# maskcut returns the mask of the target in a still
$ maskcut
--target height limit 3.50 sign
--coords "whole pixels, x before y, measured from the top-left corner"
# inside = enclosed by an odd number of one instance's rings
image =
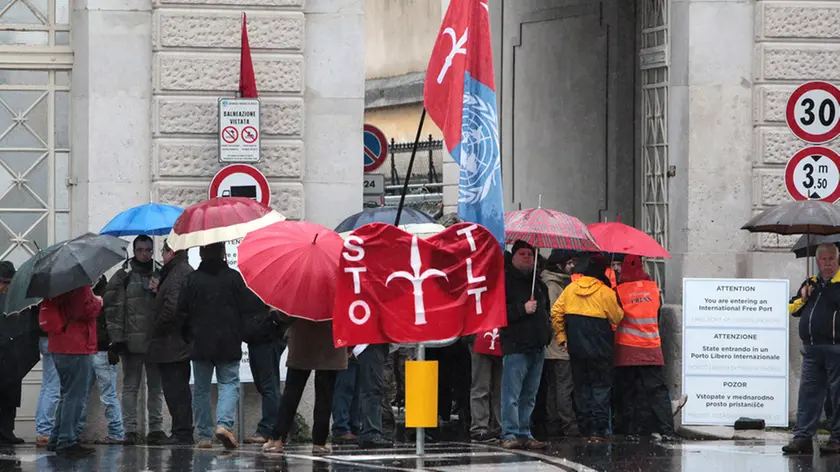
[[[785,172],[785,181],[788,192],[796,200],[821,200],[832,204],[840,198],[840,155],[828,148],[820,146],[813,146],[804,149],[795,154],[787,164]]]
[[[260,99],[231,99],[221,98],[219,102],[219,162],[249,162],[254,163],[260,161]]]

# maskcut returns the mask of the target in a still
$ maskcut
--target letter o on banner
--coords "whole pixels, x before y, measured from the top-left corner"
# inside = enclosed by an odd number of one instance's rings
[[[351,321],[355,324],[360,326],[366,323],[370,319],[371,315],[371,311],[368,304],[362,300],[355,300],[349,307],[348,313]],[[362,318],[356,318],[355,312],[357,307],[362,307],[365,313]]]

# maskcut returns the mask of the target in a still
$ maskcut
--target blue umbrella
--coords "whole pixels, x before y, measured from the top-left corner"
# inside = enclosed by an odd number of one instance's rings
[[[177,219],[184,210],[176,206],[150,203],[129,209],[117,215],[99,232],[103,235],[124,236],[140,235],[159,236],[168,235]]]
[[[336,232],[341,233],[354,230],[370,223],[378,222],[390,224],[394,224],[397,212],[397,208],[389,207],[379,207],[365,210],[350,216],[347,218],[335,228]],[[421,211],[411,208],[404,207],[402,213],[400,220],[401,226],[412,224],[436,224],[437,222],[433,217]]]

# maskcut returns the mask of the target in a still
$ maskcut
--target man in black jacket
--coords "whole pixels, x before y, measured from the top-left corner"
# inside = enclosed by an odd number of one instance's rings
[[[518,241],[513,245],[511,261],[506,267],[505,274],[508,326],[501,329],[501,343],[504,356],[503,361],[501,410],[502,422],[502,447],[509,449],[543,449],[546,444],[536,440],[531,433],[530,423],[540,382],[546,346],[551,342],[552,328],[549,316],[548,290],[538,276],[532,297],[531,290],[534,272],[534,248],[525,242]]]
[[[836,316],[840,308],[840,278],[837,246],[829,243],[818,246],[816,253],[819,274],[805,281],[788,305],[791,315],[799,318],[799,332],[802,345],[802,364],[796,425],[793,432],[793,441],[782,449],[785,454],[813,454],[813,438],[816,432],[827,391],[833,405],[840,405],[840,347],[837,343],[840,332],[840,317]],[[823,454],[840,452],[840,415],[835,414],[831,420],[829,443],[819,448]]]
[[[202,261],[198,269],[187,276],[179,296],[178,309],[179,317],[185,320],[186,339],[193,344],[192,354],[194,381],[193,404],[200,448],[211,448],[214,431],[210,405],[211,380],[215,369],[218,388],[215,435],[229,450],[238,447],[238,442],[232,432],[240,391],[239,369],[242,355],[243,321],[264,309],[264,304],[245,284],[239,272],[228,266],[224,242],[201,247],[200,254]]]
[[[191,347],[185,340],[183,334],[185,320],[178,316],[178,302],[183,282],[193,270],[189,263],[186,251],[174,251],[164,242],[162,253],[164,265],[161,270],[159,282],[153,283],[153,289],[156,293],[153,332],[149,347],[149,359],[157,364],[165,399],[172,418],[171,435],[161,443],[165,445],[193,445],[192,393],[189,386],[191,371],[190,361]]]

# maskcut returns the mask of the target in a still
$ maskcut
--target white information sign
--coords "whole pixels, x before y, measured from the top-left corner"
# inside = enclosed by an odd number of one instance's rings
[[[682,379],[683,393],[688,396],[688,401],[682,412],[682,423],[686,425],[732,425],[741,417],[764,419],[767,426],[788,427],[788,345],[789,317],[787,309],[789,282],[785,280],[747,279],[683,279],[683,334]]]
[[[242,357],[240,364],[239,372],[240,382],[245,383],[253,383],[254,381],[250,367],[248,345],[243,342],[241,347],[242,349]],[[226,243],[227,262],[230,267],[238,271],[238,246],[241,240],[235,240]],[[199,248],[192,248],[188,250],[188,262],[195,270],[199,267],[201,260],[199,252]],[[286,363],[288,348],[282,354],[280,361],[280,380],[285,381],[287,372]],[[212,378],[212,383],[217,383],[215,371]],[[194,378],[191,370],[190,384],[194,384]]]
[[[245,162],[254,163],[260,161],[260,100],[256,98],[250,99],[238,99],[220,98],[219,103],[219,162]]]

